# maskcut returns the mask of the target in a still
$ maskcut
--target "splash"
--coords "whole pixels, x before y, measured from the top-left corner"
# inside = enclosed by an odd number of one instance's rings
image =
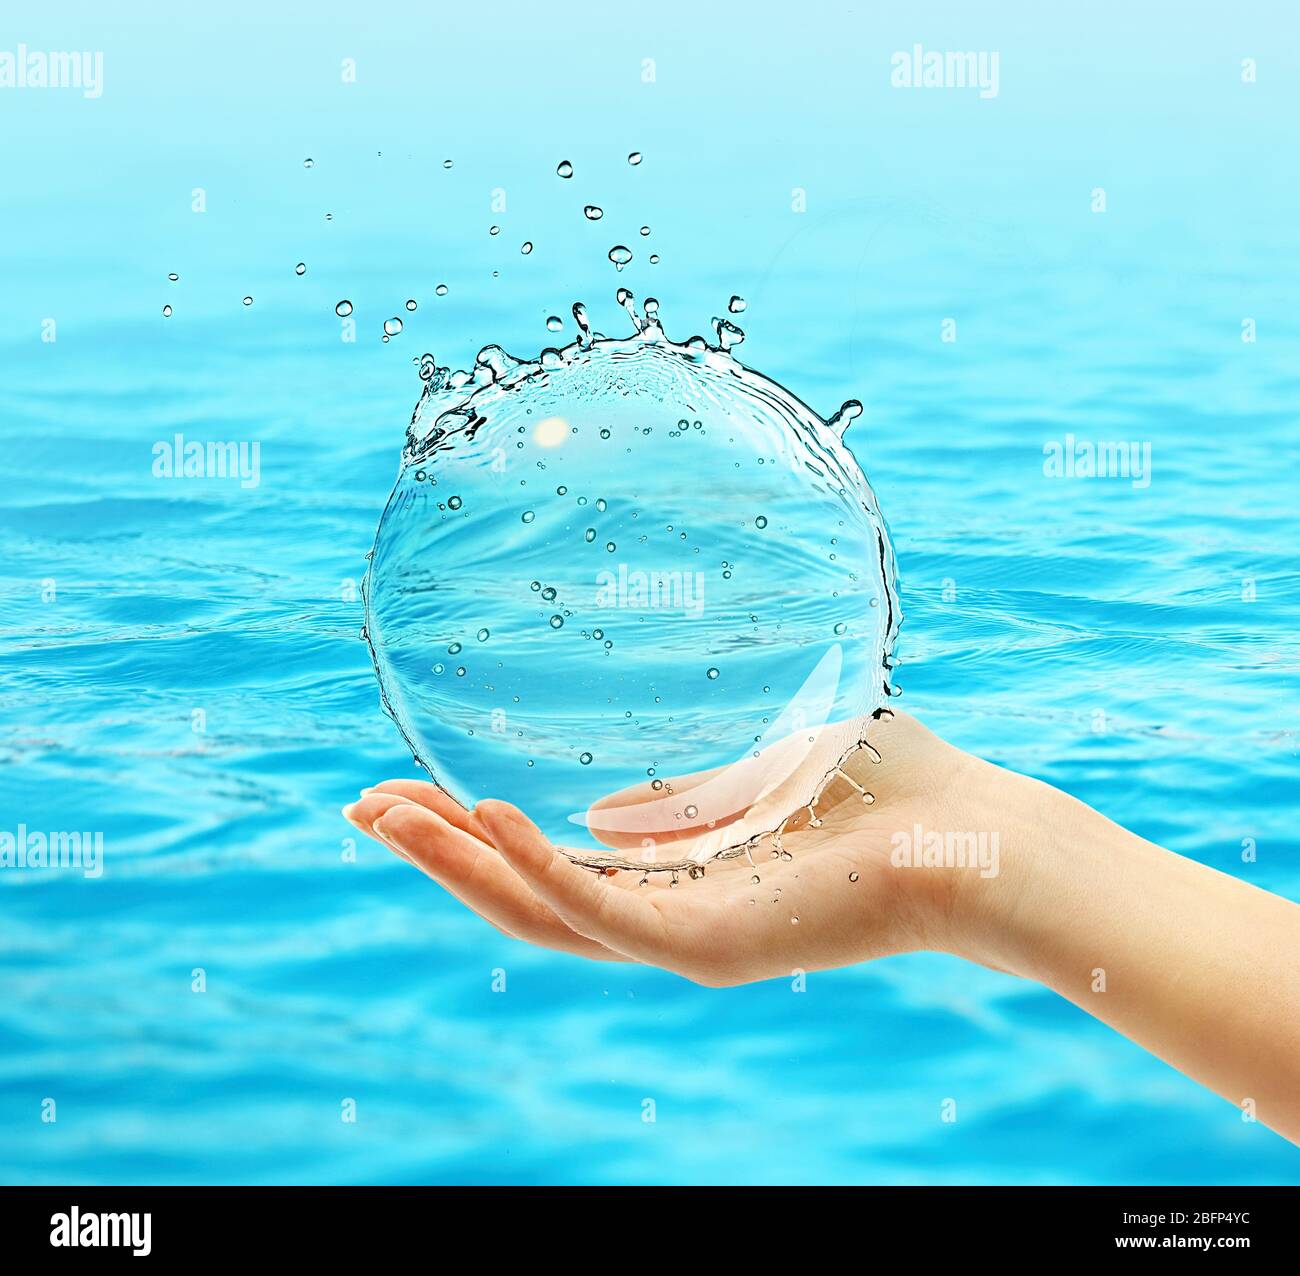
[[[421,765],[465,806],[492,795],[517,803],[580,864],[697,875],[712,858],[751,854],[765,836],[782,855],[781,835],[793,811],[816,821],[817,799],[864,740],[863,724],[886,700],[899,619],[892,546],[870,486],[842,437],[862,406],[850,400],[827,420],[734,356],[745,335],[729,318],[714,319],[714,340],[672,341],[663,330],[657,300],[616,293],[633,331],[620,339],[596,333],[582,303],[573,305],[576,339],[527,361],[485,346],[469,370],[453,371],[426,353],[417,362],[424,388],[410,424],[397,482],[380,522],[365,583],[366,629],[385,705]]]

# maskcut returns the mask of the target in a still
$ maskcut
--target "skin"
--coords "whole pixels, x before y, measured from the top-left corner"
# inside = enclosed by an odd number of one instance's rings
[[[1293,1141],[1300,1142],[1300,906],[1146,842],[1051,786],[982,761],[946,743],[906,714],[885,712],[867,728],[871,750],[856,752],[844,769],[876,799],[868,805],[850,782],[836,778],[821,796],[818,828],[802,812],[790,821],[780,859],[765,840],[750,865],[744,858],[709,864],[706,877],[669,886],[667,874],[603,871],[577,866],[553,847],[524,814],[507,802],[487,800],[468,812],[435,784],[394,779],[367,790],[343,812],[352,823],[412,864],[507,936],[591,959],[656,965],[707,987],[719,988],[920,950],[945,952],[1038,982],[1057,992]],[[928,831],[997,834],[997,873],[984,875],[977,867],[912,867],[894,863],[897,832]]]

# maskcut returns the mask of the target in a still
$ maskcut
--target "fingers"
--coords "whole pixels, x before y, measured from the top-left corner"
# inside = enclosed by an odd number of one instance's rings
[[[468,907],[508,936],[543,946],[594,959],[621,961],[626,958],[571,930],[529,890],[525,883],[493,849],[421,804],[397,795],[371,791],[350,809],[349,818],[427,874]]]
[[[468,810],[436,784],[427,781],[396,779],[387,781],[363,791],[363,796],[367,794],[389,794],[399,796],[433,811],[455,827],[478,837],[483,838],[483,832],[472,811]]]
[[[664,916],[647,898],[631,891],[616,889],[605,876],[579,867],[553,848],[532,822],[512,805],[498,801],[484,801],[476,809],[478,819],[503,857],[544,903],[575,932],[636,960],[675,969]]]

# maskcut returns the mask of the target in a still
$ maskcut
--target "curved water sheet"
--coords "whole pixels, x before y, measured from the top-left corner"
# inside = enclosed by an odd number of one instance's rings
[[[825,778],[862,739],[864,722],[889,694],[888,669],[899,620],[892,549],[871,488],[841,435],[860,406],[850,402],[828,422],[730,353],[743,335],[729,321],[716,321],[717,342],[669,340],[649,300],[644,318],[621,289],[635,332],[619,340],[593,334],[579,305],[577,341],[524,363],[488,346],[471,373],[451,373],[426,354],[420,368],[426,386],[411,424],[397,482],[380,523],[365,585],[366,625],[385,707],[430,775],[467,807],[489,795],[514,802],[581,862],[614,847],[612,863],[652,870],[698,866],[776,831],[785,817],[814,798]]]

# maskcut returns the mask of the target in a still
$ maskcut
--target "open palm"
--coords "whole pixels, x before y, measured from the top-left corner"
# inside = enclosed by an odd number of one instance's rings
[[[889,856],[894,834],[920,824],[929,828],[971,827],[953,823],[966,758],[905,714],[884,713],[864,732],[871,747],[855,752],[821,794],[815,822],[804,809],[792,815],[779,842],[767,837],[749,855],[712,861],[701,879],[583,867],[552,845],[523,813],[505,801],[485,800],[469,811],[429,781],[391,780],[369,789],[344,812],[355,825],[413,864],[502,932],[518,939],[597,960],[640,962],[662,967],[706,986],[725,986],[807,970],[821,969],[932,945],[931,927],[945,912],[946,878],[933,870],[894,867]]]

